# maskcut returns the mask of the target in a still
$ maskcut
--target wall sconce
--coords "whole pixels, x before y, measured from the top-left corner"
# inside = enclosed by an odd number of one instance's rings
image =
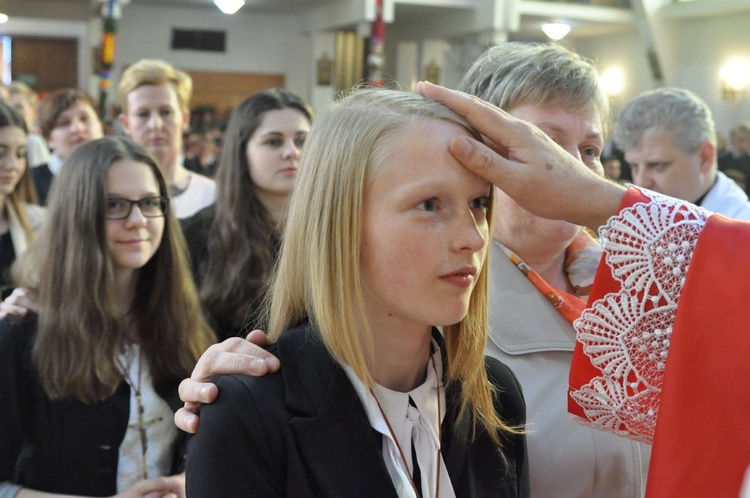
[[[621,94],[624,86],[624,79],[625,81],[623,70],[619,67],[613,66],[604,70],[599,77],[599,81],[607,94],[611,98],[615,98]]]
[[[720,69],[719,74],[721,82],[721,98],[724,100],[736,100],[741,98],[743,92],[750,82],[750,63],[747,59],[736,58],[730,60]]]
[[[234,14],[245,4],[245,0],[214,0],[214,4],[225,14]]]
[[[564,23],[555,22],[553,23],[546,23],[542,24],[541,29],[551,40],[558,41],[564,38],[571,30],[571,25]]]

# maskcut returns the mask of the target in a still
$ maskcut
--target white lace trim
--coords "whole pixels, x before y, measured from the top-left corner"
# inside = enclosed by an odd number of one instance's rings
[[[584,352],[602,373],[580,389],[571,391],[571,397],[582,407],[587,418],[584,424],[643,442],[651,443],[657,418],[662,381],[677,305],[698,237],[711,213],[699,207],[643,189],[638,189],[653,202],[635,204],[609,220],[600,230],[607,264],[611,269],[613,278],[621,284],[619,292],[607,295],[591,304],[574,324]]]

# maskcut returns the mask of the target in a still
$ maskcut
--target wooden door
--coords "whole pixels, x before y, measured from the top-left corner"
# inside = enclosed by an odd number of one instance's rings
[[[13,79],[24,81],[38,92],[43,93],[66,87],[78,87],[77,75],[78,61],[78,40],[72,39],[22,37],[12,37],[11,43],[12,51],[11,74]]]

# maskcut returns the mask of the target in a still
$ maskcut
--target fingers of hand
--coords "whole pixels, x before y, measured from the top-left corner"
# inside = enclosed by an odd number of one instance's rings
[[[34,294],[22,288],[15,288],[11,294],[6,299],[0,303],[0,319],[10,316],[25,316],[29,309],[35,310],[35,302],[27,297],[27,293]]]
[[[266,374],[270,371],[276,371],[279,367],[279,360],[269,352],[247,341],[238,351],[224,353],[214,359],[214,363],[210,366],[212,374],[241,374],[258,376],[262,376]]]
[[[267,337],[263,331],[259,330],[252,330],[247,336],[247,341],[256,345],[260,347],[266,347],[268,343]]]
[[[502,156],[506,158],[508,157],[508,150],[500,144],[496,143],[488,137],[482,134],[482,139],[485,144],[490,148]]]
[[[197,380],[205,380],[217,374],[240,374],[260,376],[264,375],[270,371],[276,371],[279,367],[279,360],[260,346],[239,338],[231,338],[219,344],[210,347],[200,360],[193,373],[193,378]],[[253,339],[266,344],[265,335],[262,340],[256,336],[263,333],[258,330],[258,335],[254,331],[251,335]]]
[[[0,319],[3,319],[9,316],[25,316],[27,312],[27,308],[22,308],[8,304],[4,302],[0,306]]]
[[[210,403],[214,401],[218,393],[218,389],[213,383],[197,381],[194,379],[184,379],[180,384],[178,391],[182,401],[190,403]]]
[[[194,434],[197,432],[199,423],[199,418],[194,411],[190,407],[194,405],[191,403],[186,403],[185,407],[179,409],[174,416],[174,424],[180,429],[190,434]]]
[[[150,479],[144,479],[135,484],[131,489],[134,493],[134,495],[142,498],[153,497],[159,497],[159,498],[172,493],[184,493],[184,483],[170,476],[171,477],[161,477]]]
[[[476,140],[465,136],[461,136],[456,138],[451,142],[450,151],[460,163],[470,170],[478,174],[497,186],[501,186],[505,179],[504,176],[506,168],[503,167],[503,162],[508,163],[502,157],[487,146]]]
[[[473,125],[472,119],[479,114],[481,115],[480,109],[488,107],[495,109],[495,107],[474,96],[455,90],[450,89],[427,82],[419,82],[416,87],[416,91],[441,103],[450,108],[455,112],[464,117]]]
[[[228,352],[233,351],[244,343],[248,342],[240,338],[234,337],[217,344],[210,346],[202,355],[195,367],[192,373],[191,378],[198,381],[205,382],[218,373],[234,373],[232,372],[218,372],[213,368],[217,363],[221,365],[221,358]]]
[[[34,311],[38,311],[38,298],[35,292],[24,288],[19,287],[14,289],[10,296],[9,295],[1,305],[3,310],[6,304],[11,307],[16,315],[25,315],[28,310]]]

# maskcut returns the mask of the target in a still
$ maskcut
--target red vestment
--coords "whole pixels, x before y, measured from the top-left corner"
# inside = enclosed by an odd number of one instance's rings
[[[750,265],[745,252],[750,246],[750,224],[710,214],[694,206],[631,187],[618,214],[602,230],[606,257],[600,265],[587,309],[576,323],[578,338],[570,374],[569,411],[598,428],[653,444],[647,489],[648,497],[719,496],[738,496],[744,473],[750,463],[750,294]]]

